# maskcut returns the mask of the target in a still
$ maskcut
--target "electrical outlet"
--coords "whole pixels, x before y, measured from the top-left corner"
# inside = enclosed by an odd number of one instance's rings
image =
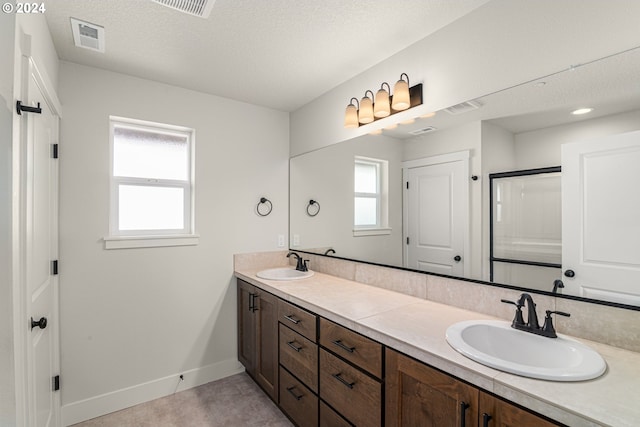
[[[282,247],[281,248],[285,246],[285,236],[281,234],[279,234],[278,237],[278,247]]]
[[[293,246],[295,247],[300,246],[300,236],[298,234],[294,234],[293,237]]]

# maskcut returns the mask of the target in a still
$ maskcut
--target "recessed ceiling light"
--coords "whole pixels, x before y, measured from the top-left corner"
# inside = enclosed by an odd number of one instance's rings
[[[580,108],[580,109],[573,110],[571,114],[576,115],[580,115],[589,113],[594,110],[592,109],[594,108]]]
[[[546,85],[546,82],[544,81],[538,81],[540,82],[536,82],[535,85],[537,87],[542,87]]]

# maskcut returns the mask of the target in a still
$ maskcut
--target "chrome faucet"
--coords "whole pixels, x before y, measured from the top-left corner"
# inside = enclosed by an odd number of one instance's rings
[[[523,292],[517,302],[502,299],[501,302],[516,305],[516,313],[511,326],[516,329],[555,339],[557,336],[556,332],[554,328],[551,315],[554,314],[570,317],[570,314],[566,312],[546,310],[546,314],[543,327],[540,327],[536,311],[536,306],[531,295]],[[521,308],[526,305],[527,311],[527,321],[525,324]]]
[[[309,270],[307,264],[308,260],[303,260],[296,252],[292,251],[291,251],[285,256],[288,258],[292,255],[296,256],[297,261],[296,270],[305,272]]]

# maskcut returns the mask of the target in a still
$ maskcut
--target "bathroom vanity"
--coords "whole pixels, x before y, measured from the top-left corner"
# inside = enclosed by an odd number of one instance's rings
[[[259,269],[236,268],[235,274],[238,279],[239,358],[251,376],[294,422],[301,426],[382,426],[419,425],[427,419],[437,426],[546,426],[559,425],[582,426],[632,426],[640,416],[640,354],[582,339],[605,358],[608,367],[604,375],[594,380],[578,382],[555,382],[522,377],[495,370],[467,359],[448,345],[445,339],[446,329],[454,323],[467,320],[490,320],[494,317],[317,272],[311,278],[295,281],[260,280],[256,275]],[[254,359],[248,362],[242,355],[252,346]],[[259,321],[247,320],[249,316],[258,316]]]

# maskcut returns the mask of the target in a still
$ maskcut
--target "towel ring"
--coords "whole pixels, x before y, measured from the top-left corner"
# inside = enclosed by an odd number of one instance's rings
[[[312,199],[308,201],[310,202],[309,203],[306,208],[306,211],[309,216],[314,217],[320,212],[320,204],[316,201]],[[316,208],[313,207],[315,206]]]
[[[261,197],[259,202],[256,206],[256,210],[257,214],[264,217],[269,215],[272,212],[273,206],[270,200],[264,197]],[[266,208],[261,209],[262,206],[266,206]]]

